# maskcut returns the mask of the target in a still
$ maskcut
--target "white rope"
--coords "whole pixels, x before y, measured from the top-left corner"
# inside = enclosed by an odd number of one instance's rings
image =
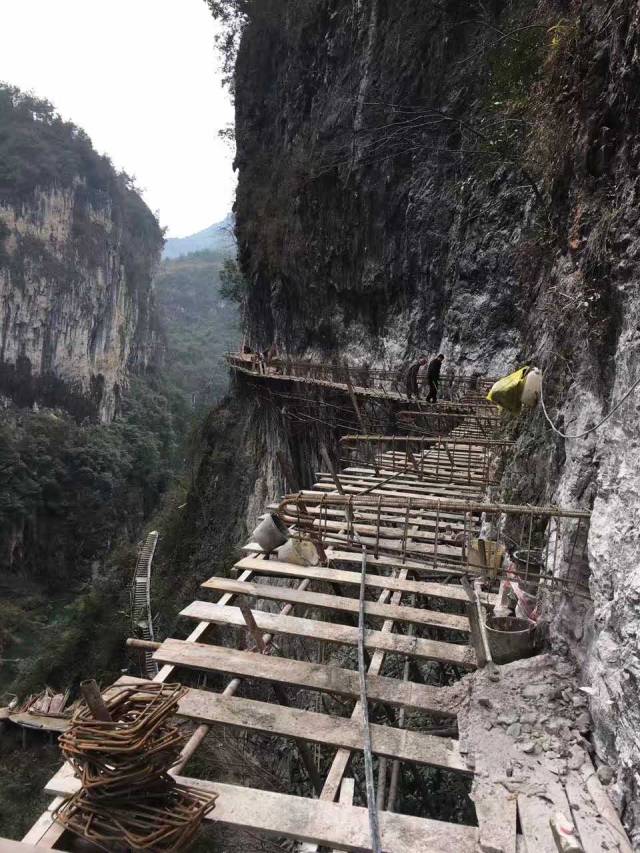
[[[544,400],[543,387],[543,382],[541,383],[540,392],[540,398],[543,411],[545,417],[554,432],[563,438],[568,439],[576,439],[584,437],[597,430],[610,418],[640,384],[639,378],[629,389],[607,415],[600,420],[595,426],[579,434],[566,434],[557,429],[551,420],[547,411]]]

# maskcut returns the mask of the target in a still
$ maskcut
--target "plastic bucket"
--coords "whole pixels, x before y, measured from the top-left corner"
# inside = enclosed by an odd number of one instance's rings
[[[306,566],[317,565],[319,561],[318,555],[314,545],[311,541],[291,538],[278,549],[277,556],[279,561],[301,566]]]
[[[489,615],[486,621],[487,635],[494,663],[502,664],[517,660],[531,655],[533,650],[534,631],[535,625],[531,620],[512,616],[500,617]]]
[[[279,518],[274,514],[268,514],[253,531],[252,537],[260,546],[265,553],[269,553],[284,544],[289,538],[289,533],[287,528]]]

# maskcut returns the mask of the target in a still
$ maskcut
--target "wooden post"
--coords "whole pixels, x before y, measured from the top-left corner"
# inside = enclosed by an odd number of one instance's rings
[[[325,445],[321,442],[320,447],[320,454],[331,475],[337,490],[339,494],[344,495],[345,493],[340,480],[336,469]]]
[[[266,646],[263,640],[262,634],[256,623],[250,608],[245,598],[239,598],[237,602],[248,629],[253,638],[259,652],[263,654],[266,652]]]
[[[296,502],[302,519],[302,516],[309,527],[309,534],[310,538],[313,543],[321,563],[326,566],[330,564],[320,536],[313,530],[313,518],[309,513],[304,502],[300,500]]]
[[[160,642],[152,641],[145,640],[137,638],[128,638],[126,641],[126,645],[129,647],[142,649],[150,651],[154,651],[160,648],[162,644]]]
[[[497,667],[493,661],[486,631],[485,621],[486,615],[480,600],[480,582],[475,580],[473,589],[467,577],[463,575],[460,580],[468,599],[467,609],[471,631],[471,637],[476,653],[478,667],[481,668],[486,666],[490,674],[491,680],[498,680],[499,674]]]
[[[366,434],[367,432],[352,384],[348,364],[345,359],[344,366],[347,387],[360,429],[362,434]],[[368,445],[370,460],[376,474],[377,475],[379,471],[379,467],[376,462],[375,455],[372,448]]]
[[[384,757],[380,757],[378,761],[378,780],[376,796],[377,798],[376,802],[378,811],[384,810],[386,786],[387,766],[387,759]]]
[[[103,699],[97,684],[93,678],[80,683],[80,691],[89,709],[96,720],[107,722],[112,722],[113,720],[109,711]]]

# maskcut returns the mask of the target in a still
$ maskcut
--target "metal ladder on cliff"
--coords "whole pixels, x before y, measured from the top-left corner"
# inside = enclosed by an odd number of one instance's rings
[[[159,535],[157,531],[151,531],[147,536],[138,556],[131,593],[131,616],[134,633],[146,640],[154,641],[154,632],[150,598],[151,572],[151,565]],[[143,674],[146,678],[152,679],[157,675],[158,669],[151,652],[145,649],[142,666]]]

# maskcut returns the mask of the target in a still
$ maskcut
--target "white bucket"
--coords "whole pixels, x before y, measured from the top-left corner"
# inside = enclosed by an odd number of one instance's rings
[[[279,561],[301,566],[310,566],[317,565],[319,561],[318,555],[315,547],[311,541],[291,538],[277,550],[277,557]]]
[[[285,543],[289,538],[289,533],[287,528],[281,520],[274,514],[268,514],[253,531],[252,537],[260,546],[265,553],[269,553]]]
[[[542,377],[542,372],[537,368],[533,368],[526,374],[524,386],[522,393],[521,401],[523,405],[532,408],[537,405],[541,395]]]

